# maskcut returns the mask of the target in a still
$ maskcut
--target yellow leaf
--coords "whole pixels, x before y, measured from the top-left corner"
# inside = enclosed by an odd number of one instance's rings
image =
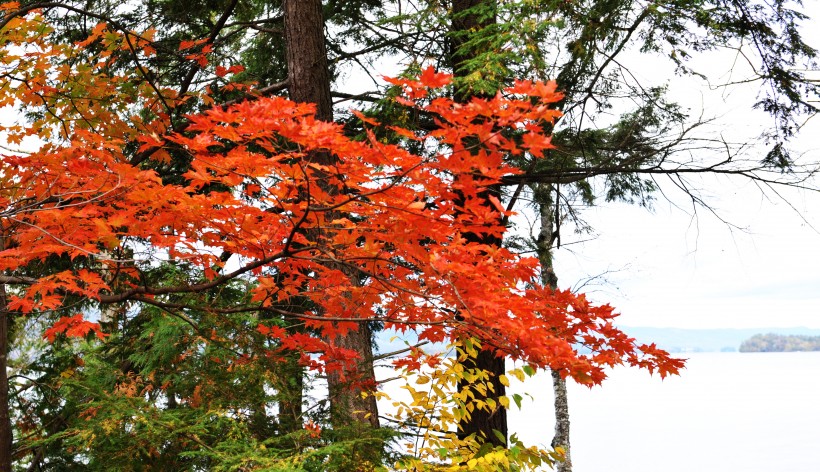
[[[505,408],[509,409],[510,405],[510,401],[508,397],[506,396],[500,396],[498,400],[501,405]]]

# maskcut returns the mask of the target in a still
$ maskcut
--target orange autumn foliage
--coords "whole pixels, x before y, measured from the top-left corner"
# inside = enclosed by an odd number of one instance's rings
[[[278,340],[282,349],[302,351],[304,362],[318,369],[333,369],[351,362],[355,355],[328,342],[364,320],[382,321],[387,328],[416,331],[419,339],[441,342],[475,338],[485,347],[535,366],[557,369],[583,383],[596,384],[604,379],[604,368],[625,362],[667,375],[678,371],[682,364],[654,346],[640,346],[611,324],[616,315],[611,306],[592,306],[583,295],[538,286],[538,261],[503,248],[467,241],[466,233],[503,237],[507,230],[499,216],[508,214],[499,201],[489,209],[479,192],[520,170],[507,164],[510,154],[540,158],[552,145],[542,126],[560,116],[550,105],[560,99],[554,84],[521,81],[492,98],[475,98],[463,105],[435,92],[450,79],[428,67],[418,79],[388,79],[404,91],[398,102],[435,118],[435,131],[390,127],[396,135],[423,143],[425,154],[379,140],[372,131],[361,142],[346,136],[340,125],[315,120],[313,106],[268,96],[188,116],[184,132],[172,132],[167,114],[186,99],[129,76],[108,74],[117,49],[150,55],[150,44],[99,26],[90,40],[107,44],[97,63],[83,68],[61,66],[70,46],[50,44],[36,15],[15,19],[19,54],[3,56],[3,67],[27,71],[26,86],[4,88],[0,102],[54,110],[31,123],[4,128],[12,143],[34,135],[44,140],[32,153],[6,153],[0,157],[0,229],[12,246],[0,252],[1,282],[21,286],[8,307],[24,313],[60,308],[68,295],[105,304],[132,301],[172,309],[229,310],[223,306],[186,306],[170,300],[172,294],[202,292],[240,278],[254,285],[249,305],[235,308],[268,311],[301,319],[313,330],[295,334],[265,323],[257,330]],[[155,163],[167,162],[171,153],[187,155],[191,162],[181,184],[164,183],[158,172],[132,162],[134,144]],[[183,264],[192,271],[186,283],[151,285],[143,273],[159,263]],[[48,336],[99,334],[99,326],[76,316],[62,319],[48,331]],[[57,256],[73,261],[73,267],[37,279],[24,275],[26,266]],[[191,60],[207,66],[207,50],[194,43],[183,45]],[[297,296],[311,301],[309,310],[295,313],[282,307]],[[396,364],[420,368],[424,353],[413,350]],[[333,165],[320,165],[305,158],[311,151],[333,154]],[[82,106],[67,98],[67,88],[83,95]],[[370,130],[382,126],[371,119],[364,119]],[[240,69],[217,69],[220,76]]]

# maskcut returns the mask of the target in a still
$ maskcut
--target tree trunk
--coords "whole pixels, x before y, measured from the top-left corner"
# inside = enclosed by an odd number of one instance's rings
[[[500,381],[500,375],[505,374],[505,359],[488,350],[481,350],[476,357],[465,361],[463,365],[465,369],[481,369],[489,374],[488,384],[492,385],[492,391],[488,390],[484,396],[475,391],[475,400],[493,399],[497,406],[495,410],[474,409],[468,418],[464,418],[459,421],[459,438],[465,438],[473,434],[480,442],[488,442],[495,446],[507,447],[508,426],[506,409],[502,406],[498,399],[506,394],[505,387]],[[474,9],[481,8],[486,12],[495,11],[495,0],[454,0],[452,4],[450,55],[453,72],[456,77],[466,77],[471,72],[465,63],[476,57],[481,52],[464,46],[470,40],[470,34],[479,31],[495,23],[495,16],[491,14],[478,15]],[[499,238],[476,234],[466,234],[465,238],[469,241],[490,245],[499,246],[503,243]],[[462,102],[468,101],[473,95],[468,86],[457,90],[455,100]],[[482,193],[488,208],[494,208],[490,200],[490,196],[499,196],[500,192],[498,188],[491,188]],[[460,391],[470,387],[469,381],[460,380],[458,387]]]
[[[351,331],[347,335],[338,337],[335,342],[336,346],[357,351],[361,357],[355,374],[360,377],[356,381],[363,381],[362,387],[353,386],[341,376],[340,372],[332,372],[328,374],[328,382],[331,405],[331,419],[336,427],[353,423],[378,428],[379,424],[376,397],[372,395],[361,396],[362,391],[369,392],[375,388],[373,372],[373,360],[371,331],[366,323],[360,323],[358,331]]]
[[[537,254],[540,262],[542,283],[554,289],[557,288],[557,277],[554,271],[551,247],[554,239],[555,229],[555,203],[552,198],[553,187],[549,185],[538,185],[533,187],[535,202],[538,206],[540,215],[540,229],[537,241]],[[562,448],[565,455],[565,460],[556,465],[556,472],[571,472],[572,468],[570,453],[570,423],[566,382],[559,372],[552,370],[552,376],[554,395],[555,431],[551,444],[553,449]]]
[[[324,20],[322,14],[322,4],[320,0],[283,0],[283,8],[290,98],[295,101],[316,104],[316,117],[322,120],[333,121],[333,113],[330,89],[330,79],[324,33]],[[370,394],[364,398],[358,392],[352,391],[339,375],[333,374],[328,376],[331,407],[331,421],[334,426],[346,426],[351,421],[378,428],[378,414],[375,397]],[[365,322],[361,322],[357,330],[335,340],[336,345],[356,351],[362,360],[358,367],[358,376],[364,380],[364,384],[375,386],[375,378],[372,361],[373,357],[370,330]],[[315,152],[308,155],[309,160],[323,164],[331,164],[335,157],[326,153]],[[291,402],[290,407],[296,407],[295,401]]]
[[[460,419],[458,435],[461,440],[474,433],[479,442],[487,442],[495,446],[507,447],[508,426],[507,421],[507,411],[498,401],[500,397],[505,395],[505,386],[499,381],[500,377],[505,371],[505,359],[488,350],[481,350],[475,358],[470,358],[461,364],[466,369],[480,369],[489,373],[488,384],[493,385],[493,391],[488,390],[485,395],[481,395],[479,391],[474,391],[475,400],[485,400],[489,398],[496,401],[497,406],[495,410],[475,409],[468,418]],[[459,391],[470,387],[470,383],[464,380],[460,380],[458,385]],[[496,430],[501,435],[495,435]]]
[[[10,415],[9,396],[9,383],[7,369],[7,364],[9,348],[9,320],[10,314],[7,308],[7,300],[5,284],[0,284],[0,472],[12,472],[12,457],[13,434]],[[4,228],[0,228],[0,251],[5,250],[5,236],[2,232]]]
[[[551,371],[553,382],[553,386],[555,397],[554,401],[555,419],[555,431],[551,446],[553,449],[562,448],[564,452],[564,460],[556,465],[556,472],[571,472],[572,466],[570,451],[570,420],[568,408],[568,399],[566,383],[566,379],[562,378],[558,371]]]
[[[507,447],[508,428],[507,411],[500,403],[499,398],[506,395],[506,387],[500,382],[500,376],[505,373],[505,358],[497,356],[495,352],[481,349],[475,358],[468,358],[461,363],[465,370],[474,369],[483,371],[488,374],[487,383],[493,387],[482,394],[473,388],[474,400],[481,400],[492,399],[497,407],[491,411],[484,409],[474,409],[469,416],[461,419],[458,426],[458,436],[462,439],[474,434],[479,442],[488,442],[495,446]],[[500,246],[502,242],[501,238],[492,237],[485,234],[467,233],[463,235],[467,241],[494,246]],[[489,199],[491,195],[501,197],[497,187],[491,188],[479,194],[488,208],[493,208]],[[471,383],[463,379],[458,382],[458,390],[462,391],[471,387]]]
[[[324,20],[322,14],[322,5],[320,0],[283,0],[283,10],[289,85],[288,88],[290,97],[293,101],[316,104],[316,117],[322,120],[332,121],[333,113],[330,89],[330,79],[324,33]]]

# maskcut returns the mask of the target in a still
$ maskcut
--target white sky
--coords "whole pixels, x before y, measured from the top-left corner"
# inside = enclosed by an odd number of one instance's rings
[[[620,323],[624,325],[690,328],[820,327],[820,193],[808,191],[786,190],[782,193],[790,203],[780,202],[774,194],[763,195],[755,185],[741,178],[702,178],[702,188],[720,217],[740,228],[732,228],[701,207],[694,218],[691,204],[670,185],[661,187],[674,198],[671,204],[659,195],[653,211],[623,204],[604,204],[584,212],[585,220],[596,230],[593,241],[565,246],[556,252],[556,269],[561,287],[574,286],[586,278],[610,271],[604,284],[585,287],[593,300],[612,303],[622,315]],[[676,99],[697,111],[705,108],[705,117],[718,116],[717,132],[740,139],[744,134],[753,135],[768,121],[761,114],[749,111],[757,90],[709,91],[703,82],[693,79],[671,81],[670,91]],[[820,162],[820,117],[806,123],[793,145],[807,162]],[[712,73],[715,83],[724,78],[735,56],[724,53],[698,58],[697,66]],[[658,61],[651,64],[633,64],[633,72],[653,80],[671,76],[670,70],[660,70]],[[803,29],[810,45],[820,48],[820,36],[807,21]],[[820,18],[820,1],[805,1],[805,11],[811,18]],[[592,236],[566,233],[561,236],[564,243]],[[736,69],[731,78],[736,79],[744,74]],[[812,184],[820,189],[820,179]]]
[[[728,189],[717,198],[722,216],[743,227],[744,231],[730,228],[705,211],[700,211],[696,219],[665,202],[658,202],[654,212],[622,204],[601,206],[587,212],[587,220],[596,228],[598,235],[595,240],[575,245],[566,245],[556,254],[556,268],[561,286],[574,285],[585,278],[610,271],[604,283],[585,287],[595,301],[611,303],[622,314],[621,323],[625,325],[691,328],[803,326],[820,328],[820,251],[820,235],[785,204],[773,204],[761,199],[754,189]],[[816,223],[820,200],[819,195],[797,195],[798,207],[806,218]]]

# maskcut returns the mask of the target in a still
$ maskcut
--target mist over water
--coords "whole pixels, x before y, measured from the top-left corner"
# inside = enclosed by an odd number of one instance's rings
[[[569,392],[573,470],[577,472],[772,472],[820,472],[820,352],[802,353],[704,353],[680,354],[689,359],[681,376],[663,380],[646,372],[624,367],[614,369],[603,386],[589,389],[570,382]],[[514,391],[531,394],[534,399],[524,399],[524,411],[510,410],[510,429],[527,443],[549,445],[553,431],[552,388],[549,375],[541,374],[527,382],[525,390],[520,384],[512,386]]]

